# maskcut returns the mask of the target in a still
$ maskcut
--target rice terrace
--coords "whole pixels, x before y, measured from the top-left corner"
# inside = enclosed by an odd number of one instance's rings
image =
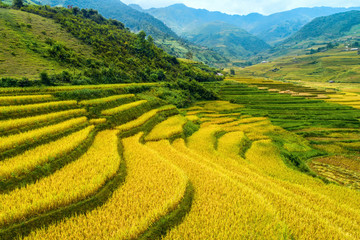
[[[303,8],[298,16],[296,11],[278,13],[289,18],[286,23],[267,14],[252,20],[254,29],[246,28],[250,24],[245,15],[230,15],[192,8],[179,4],[163,8],[142,9],[139,5],[125,4],[119,1],[28,1],[0,1],[0,239],[60,239],[186,239],[360,239],[360,86],[359,69],[360,49],[360,9],[320,8]],[[313,17],[296,26],[307,11]],[[273,32],[264,27],[266,21],[279,30]],[[232,17],[236,18],[242,25],[228,25]],[[286,26],[292,31],[275,35]],[[189,27],[195,23],[204,24],[196,29]],[[183,16],[181,23],[177,22],[180,12]]]

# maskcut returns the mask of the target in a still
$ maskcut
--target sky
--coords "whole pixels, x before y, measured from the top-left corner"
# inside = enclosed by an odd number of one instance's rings
[[[165,7],[174,4],[179,3],[183,3],[189,7],[196,8],[206,9],[212,11],[218,11],[230,14],[237,14],[242,15],[251,13],[255,12],[267,15],[278,12],[289,10],[300,7],[313,7],[318,6],[341,7],[360,7],[360,0],[256,0],[254,1],[246,0],[180,0],[120,0],[127,4],[138,4],[142,7],[146,9],[153,7]]]

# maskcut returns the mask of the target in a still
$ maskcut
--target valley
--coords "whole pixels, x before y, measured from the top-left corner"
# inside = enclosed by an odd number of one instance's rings
[[[267,15],[258,14],[234,15],[193,8],[178,4],[163,8],[145,9],[138,5],[112,0],[100,1],[42,0],[38,1],[0,1],[0,239],[180,239],[360,239],[360,77],[360,21],[358,8],[333,8],[327,7],[303,8]]]

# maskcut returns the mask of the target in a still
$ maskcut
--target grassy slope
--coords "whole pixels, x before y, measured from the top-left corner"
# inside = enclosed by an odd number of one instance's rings
[[[67,47],[74,50],[87,58],[93,57],[92,55],[93,49],[89,46],[84,44],[62,28],[52,20],[33,14],[20,11],[0,8],[0,63],[0,77],[12,77],[19,78],[26,77],[31,78],[38,77],[40,72],[46,71],[50,74],[60,72],[68,68],[61,65],[56,61],[42,57],[41,54],[31,50],[32,46],[45,46],[45,40],[49,37],[61,43]]]
[[[0,49],[4,49],[0,54],[0,59],[3,64],[0,68],[0,80],[9,77],[19,79],[26,77],[33,81],[39,79],[39,73],[46,71],[51,77],[50,84],[84,84],[165,81],[175,81],[179,79],[195,79],[199,81],[211,81],[208,77],[214,78],[217,70],[208,68],[202,69],[183,63],[179,63],[177,59],[154,45],[150,38],[147,41],[145,34],[134,34],[124,28],[123,24],[114,20],[107,20],[95,11],[83,9],[80,12],[63,8],[51,8],[44,6],[25,6],[22,11],[7,9],[1,9],[0,16],[1,26]],[[22,86],[16,83],[5,83],[1,86]],[[25,13],[25,11],[35,13],[36,15]]]
[[[320,82],[333,81],[345,83],[359,83],[360,79],[359,75],[360,71],[360,57],[356,51],[344,51],[345,49],[344,45],[340,45],[338,48],[330,50],[326,52],[311,55],[291,56],[280,58],[271,62],[252,66],[241,69],[237,69],[238,74],[244,77],[251,77],[253,76],[270,78],[278,80],[282,80],[312,82]]]
[[[157,46],[163,49],[170,54],[177,57],[184,58],[188,52],[192,52],[195,60],[200,61],[213,66],[222,65],[228,62],[226,58],[220,54],[210,49],[205,49],[192,43],[185,41],[179,37],[161,21],[148,14],[136,10],[119,1],[113,0],[100,1],[88,0],[77,1],[69,0],[43,0],[39,1],[44,5],[47,4],[54,6],[60,5],[65,7],[65,6],[70,5],[77,6],[81,8],[92,9],[98,10],[104,17],[109,18],[116,19],[124,23],[126,27],[130,28],[132,32],[136,33],[142,30],[153,37]]]
[[[360,17],[360,11],[349,11],[328,16],[315,18],[315,19],[304,26],[297,32],[270,50],[261,54],[264,57],[271,59],[282,56],[299,55],[309,53],[310,49],[315,49],[326,46],[329,43],[339,43],[350,44],[360,39],[359,31],[360,27],[359,21]]]

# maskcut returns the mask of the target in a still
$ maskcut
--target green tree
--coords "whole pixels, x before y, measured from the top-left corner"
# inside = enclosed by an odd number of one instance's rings
[[[13,7],[18,8],[20,8],[24,6],[24,4],[23,0],[13,0]]]
[[[235,70],[234,69],[230,69],[230,73],[231,75],[235,75]]]
[[[193,53],[189,51],[186,53],[186,58],[190,60],[193,59]]]
[[[151,45],[149,46],[153,46],[154,44],[154,40],[152,36],[150,34],[147,39],[149,44]]]
[[[41,83],[47,86],[53,85],[51,83],[51,80],[49,76],[46,72],[42,72],[41,71],[40,76]]]

